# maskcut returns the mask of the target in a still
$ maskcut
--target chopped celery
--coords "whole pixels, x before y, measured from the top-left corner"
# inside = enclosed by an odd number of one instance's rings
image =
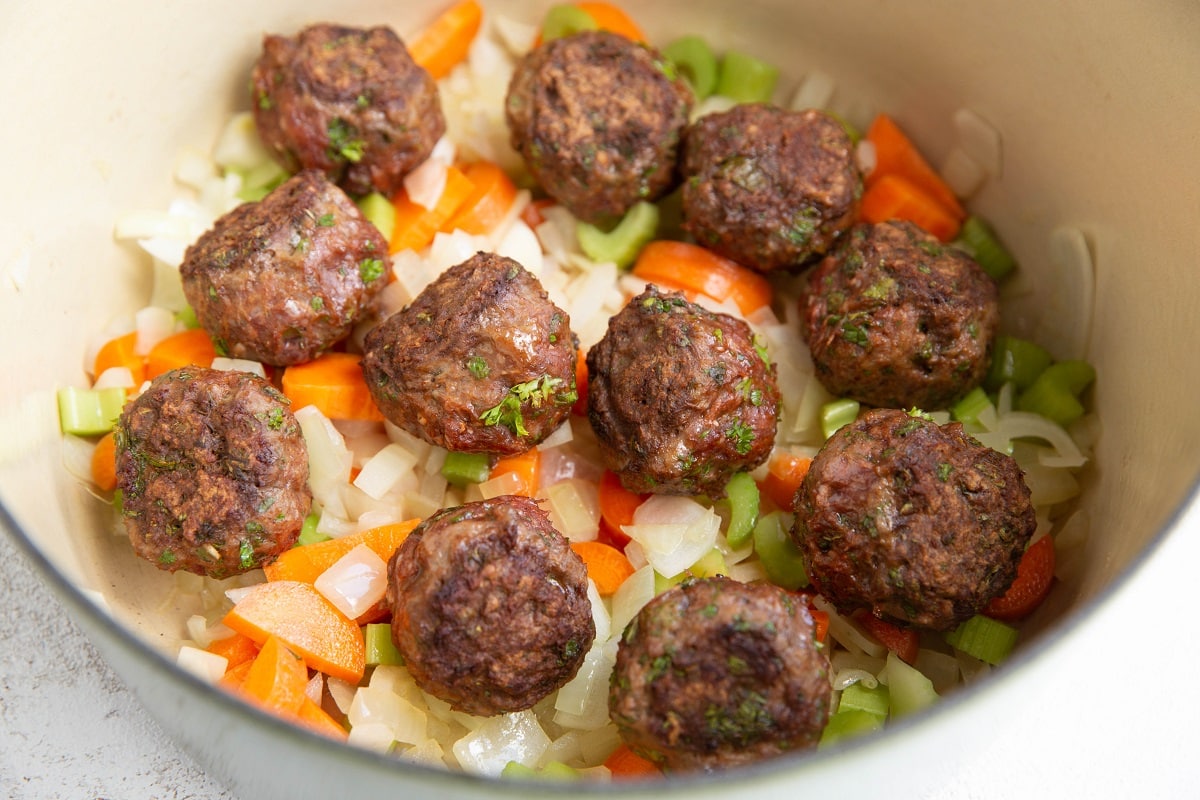
[[[561,4],[550,7],[543,20],[541,35],[543,42],[585,31],[596,30],[600,27],[595,19],[583,9],[573,4]]]
[[[972,214],[963,222],[957,241],[973,254],[974,259],[989,276],[998,281],[1010,274],[1016,266],[1015,260],[999,241],[989,225],[980,218]]]
[[[929,679],[919,670],[903,661],[895,653],[889,652],[885,668],[886,672],[890,715],[898,717],[915,712],[932,704],[938,699],[938,695]]]
[[[126,400],[125,388],[115,387],[100,389],[82,389],[75,387],[64,387],[59,390],[57,396],[60,424],[63,433],[84,436],[104,434],[111,430],[120,415]]]
[[[722,61],[715,93],[732,99],[740,103],[767,102],[771,99],[779,73],[777,68],[750,55],[737,51],[728,51]]]
[[[783,514],[779,512],[772,512],[760,518],[753,531],[754,549],[763,565],[771,582],[787,590],[796,590],[808,586],[807,571],[801,554],[783,523]]]
[[[830,716],[821,736],[818,747],[822,748],[830,746],[842,740],[873,732],[879,730],[883,727],[883,721],[879,716],[860,710],[853,709],[844,711],[840,710]]]
[[[995,342],[992,361],[984,385],[989,391],[997,391],[1006,383],[1013,383],[1018,390],[1024,390],[1033,384],[1036,379],[1053,361],[1051,354],[1039,345],[1029,341],[1006,335],[998,335]]]
[[[888,716],[890,705],[890,700],[888,687],[880,684],[873,688],[869,688],[860,682],[856,682],[842,689],[838,712],[855,710],[871,714],[878,717],[882,720]]]
[[[530,767],[516,761],[509,761],[501,771],[501,777],[513,779],[529,779],[576,780],[581,777],[581,773],[576,769],[560,761],[551,761],[539,768]]]
[[[285,181],[289,176],[286,170],[274,160],[266,160],[248,171],[242,173],[242,187],[237,193],[238,198],[244,201],[251,202],[260,200]]]
[[[186,305],[185,307],[175,313],[176,321],[188,329],[194,329],[200,327],[199,321],[194,310],[190,305]]]
[[[960,625],[954,630],[946,634],[945,639],[952,647],[966,654],[992,665],[997,665],[1006,659],[1012,651],[1018,637],[1017,629],[1006,624],[982,615],[976,615]]]
[[[401,666],[405,664],[405,660],[393,642],[390,623],[369,623],[363,629],[365,648],[365,664],[373,665]]]
[[[728,568],[723,554],[719,549],[714,547],[687,570],[687,574],[700,578],[712,577],[721,574],[727,574]]]
[[[684,78],[691,88],[697,102],[706,98],[713,93],[717,85],[719,64],[716,57],[708,43],[701,37],[694,35],[688,35],[674,41],[663,48],[663,54],[675,64],[677,70]]]
[[[306,516],[303,522],[299,536],[296,545],[302,546],[328,540],[333,538],[327,534],[318,531],[317,528],[320,518],[320,514],[313,512]]]
[[[1016,403],[1018,409],[1039,414],[1065,426],[1081,417],[1085,409],[1077,397],[1095,378],[1095,370],[1089,363],[1079,360],[1067,360],[1050,365],[1039,375],[1032,385],[1018,396]]]
[[[746,472],[739,472],[732,476],[726,486],[726,493],[730,510],[730,520],[726,535],[727,542],[731,548],[739,548],[749,541],[758,517],[760,497],[757,485],[750,474]]]
[[[357,206],[366,218],[370,222],[379,230],[385,240],[390,242],[394,231],[395,223],[395,208],[389,200],[378,192],[372,192],[356,200]]]
[[[828,440],[838,429],[856,420],[860,408],[860,402],[844,398],[825,404],[821,409],[820,418],[824,437]]]
[[[654,238],[659,222],[659,209],[652,203],[641,201],[634,205],[611,231],[606,232],[595,226],[582,222],[577,223],[577,236],[581,249],[593,262],[612,262],[623,269],[632,265],[641,249]]]
[[[654,589],[655,595],[661,594],[679,584],[689,577],[689,573],[686,571],[673,576],[666,576],[654,571]]]
[[[481,483],[487,480],[490,474],[490,457],[485,453],[452,452],[448,452],[441,470],[441,474],[450,484],[461,487],[471,483]]]
[[[975,424],[981,412],[992,406],[991,400],[981,387],[976,387],[953,406],[951,410],[952,417],[956,420],[965,424]]]

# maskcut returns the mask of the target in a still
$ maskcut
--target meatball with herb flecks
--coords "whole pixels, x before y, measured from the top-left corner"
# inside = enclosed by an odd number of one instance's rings
[[[250,373],[186,367],[163,374],[125,408],[116,425],[116,471],[124,522],[135,552],[166,571],[183,570],[220,579],[266,565],[294,545],[311,504],[306,444],[286,398],[263,379]]]

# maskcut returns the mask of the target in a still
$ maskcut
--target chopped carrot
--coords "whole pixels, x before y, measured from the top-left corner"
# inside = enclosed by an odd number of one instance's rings
[[[598,485],[598,501],[601,517],[602,525],[608,536],[618,548],[623,548],[631,539],[622,531],[622,526],[633,524],[634,511],[650,496],[635,493],[628,490],[622,485],[618,476],[607,469],[603,474]]]
[[[629,576],[635,571],[630,561],[619,549],[599,541],[577,541],[571,543],[571,547],[580,557],[587,568],[588,575],[595,583],[601,596],[611,596]]]
[[[496,163],[481,161],[466,165],[462,170],[466,177],[473,184],[473,189],[460,208],[440,229],[443,233],[458,230],[474,235],[486,234],[498,225],[505,217],[516,198],[517,188],[509,176]]]
[[[536,229],[540,225],[544,223],[546,219],[542,212],[556,204],[554,200],[546,198],[541,198],[532,201],[523,209],[520,215],[520,219],[532,229]]]
[[[91,470],[92,480],[101,491],[112,491],[117,487],[116,468],[116,451],[115,436],[114,432],[109,432],[99,439],[92,453],[91,460]]]
[[[308,673],[303,661],[293,653],[275,636],[268,636],[260,652],[254,659],[240,687],[243,692],[267,709],[278,713],[295,714],[305,698],[305,690],[308,679]]]
[[[211,653],[227,658],[229,670],[249,661],[253,661],[260,651],[260,645],[256,642],[243,634],[236,632],[232,635],[212,642],[206,650]]]
[[[403,522],[375,527],[359,533],[293,548],[280,555],[273,563],[264,565],[263,569],[268,581],[291,581],[312,584],[319,576],[356,546],[363,543],[386,563],[420,521],[413,519]]]
[[[253,657],[235,666],[228,666],[226,672],[218,682],[218,685],[228,689],[240,689],[249,671],[253,664]]]
[[[620,744],[605,760],[604,764],[615,778],[643,778],[660,777],[662,773],[659,767],[653,762],[637,754],[627,744]]]
[[[203,328],[192,328],[168,336],[153,346],[147,356],[145,378],[151,380],[169,371],[187,366],[210,367],[218,354],[208,333]]]
[[[223,619],[225,625],[263,644],[273,635],[314,669],[352,683],[361,680],[365,667],[365,647],[362,631],[355,622],[345,617],[310,584],[294,581],[276,581],[254,585]]]
[[[431,244],[437,232],[457,213],[474,191],[474,185],[458,167],[449,166],[447,172],[445,188],[434,208],[428,209],[410,200],[403,188],[393,197],[395,212],[395,225],[389,248],[391,254],[406,250],[421,250]]]
[[[913,143],[901,130],[892,118],[881,113],[874,119],[865,136],[866,140],[874,146],[875,166],[865,180],[868,187],[884,176],[897,175],[905,178],[922,192],[944,208],[956,222],[960,222],[967,216],[954,192],[930,165]]]
[[[919,649],[919,633],[914,629],[901,627],[881,619],[864,609],[854,613],[851,617],[874,638],[908,664],[915,663]]]
[[[575,370],[577,399],[572,406],[572,413],[578,416],[586,416],[588,412],[588,390],[589,382],[585,352],[581,349],[577,349],[576,366]]]
[[[331,419],[380,421],[384,419],[367,386],[360,364],[361,356],[343,352],[326,352],[307,362],[287,367],[284,371],[281,380],[282,391],[291,400],[294,410],[311,404]]]
[[[765,277],[749,269],[698,246],[683,242],[659,240],[650,243],[643,248],[632,270],[633,274],[660,287],[683,291],[690,299],[700,294],[718,301],[732,299],[744,315],[748,314],[770,303],[772,298],[772,287]]]
[[[813,620],[814,626],[814,634],[817,641],[823,644],[827,642],[827,637],[830,621],[830,616],[828,612],[816,609],[811,609],[810,614]]]
[[[960,222],[939,203],[906,178],[897,174],[889,174],[881,177],[866,188],[861,199],[860,213],[863,219],[872,223],[879,223],[894,219],[900,219],[910,221],[944,242],[950,242],[956,237],[960,228]]]
[[[97,353],[93,367],[93,377],[97,378],[106,370],[113,367],[124,367],[130,370],[135,386],[140,385],[146,378],[146,358],[136,353],[136,348],[138,335],[135,331],[114,338],[105,343]]]
[[[414,61],[429,72],[436,81],[444,77],[457,65],[465,59],[482,22],[483,11],[477,0],[465,0],[452,6],[440,15],[408,44],[408,50]]]
[[[518,488],[509,493],[531,498],[536,496],[539,486],[541,462],[541,451],[535,447],[521,454],[499,459],[492,468],[490,477],[495,478],[508,473],[516,474],[517,478]]]
[[[297,718],[303,726],[335,739],[345,740],[348,734],[345,728],[337,722],[317,704],[305,696],[297,712]]]
[[[619,34],[635,42],[644,43],[648,40],[641,29],[623,9],[609,2],[585,0],[574,4],[579,8],[587,13],[596,23],[599,29]]]
[[[766,476],[758,483],[760,492],[768,497],[779,509],[792,512],[795,495],[808,472],[812,459],[808,457],[781,452],[777,452],[770,459]]]
[[[1056,553],[1053,540],[1048,536],[1044,536],[1027,548],[1018,564],[1017,577],[1005,593],[994,599],[984,608],[983,615],[1003,621],[1017,621],[1032,613],[1047,596],[1053,583],[1056,561]]]

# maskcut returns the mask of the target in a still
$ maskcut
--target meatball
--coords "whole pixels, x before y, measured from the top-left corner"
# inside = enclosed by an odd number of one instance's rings
[[[656,199],[675,186],[678,144],[692,104],[692,92],[657,51],[607,31],[589,31],[551,40],[527,54],[517,66],[506,97],[506,117],[513,147],[520,153],[533,176],[546,192],[580,218],[594,224],[620,217],[638,201]]]
[[[819,380],[832,393],[875,406],[932,409],[944,408],[981,383],[988,370],[999,320],[998,289],[993,280],[964,252],[945,246],[910,222],[892,222],[857,225],[809,275],[802,305],[803,326]]]
[[[589,419],[597,437],[606,466],[618,474],[624,487],[636,492],[723,496],[726,483],[736,471],[755,468],[767,458],[774,444],[780,400],[774,369],[747,324],[729,315],[715,313],[688,301],[680,293],[662,293],[651,285],[610,320],[605,336],[587,353]]]
[[[439,511],[419,525],[390,559],[387,600],[392,609],[392,636],[418,686],[464,713],[486,716],[528,709],[575,676],[596,635],[589,596],[586,567],[534,500],[516,496],[504,496]]]
[[[719,576],[700,580],[688,580],[651,600],[627,628],[620,642],[609,691],[609,712],[624,741],[636,752],[672,771],[716,770],[748,763],[817,744],[829,716],[831,693],[828,659],[815,639],[812,617],[801,597],[770,584],[747,584]]]
[[[1004,593],[1015,578],[1018,563],[1035,528],[1035,514],[1021,470],[1011,457],[983,446],[964,433],[959,422],[942,426],[899,410],[875,408],[835,433],[818,453],[796,495],[792,537],[803,554],[813,586],[843,612],[865,607],[882,619],[934,630],[946,630],[978,613],[993,598]]]
[[[351,200],[318,171],[301,171],[258,202],[242,204],[223,216],[186,251],[181,273],[185,295],[220,352],[281,367],[308,361],[349,335],[356,321],[372,310],[374,299],[386,284],[386,273],[390,266],[386,242],[375,226],[365,219]]]
[[[311,504],[306,445],[286,397],[261,378],[250,373],[186,367],[163,374],[125,408],[116,425],[116,470],[126,528],[136,554],[167,571],[181,570],[223,579],[262,566],[293,546]]]
[[[536,446],[565,421],[577,396],[575,379],[576,345],[567,314],[553,304],[536,278],[513,259],[482,252],[444,272],[409,305],[367,333],[362,367],[369,388],[384,416],[394,424],[427,441],[454,451],[515,455]]]
[[[427,158],[446,128],[436,85],[429,73],[413,61],[401,39],[387,26],[362,29],[320,23],[304,29],[293,37],[265,35],[261,55],[252,71],[253,110],[259,135],[273,155],[289,172],[318,168],[354,196],[375,190],[389,197],[401,188],[404,176]]]
[[[703,245],[740,263],[763,272],[795,268],[822,255],[855,220],[863,185],[853,158],[853,145],[840,122],[817,110],[790,111],[764,104],[743,104],[722,113],[707,114],[690,126],[685,133],[681,162],[684,227]]]

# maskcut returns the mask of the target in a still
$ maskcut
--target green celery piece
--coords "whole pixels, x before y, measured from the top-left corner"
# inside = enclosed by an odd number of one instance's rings
[[[1015,259],[999,241],[991,227],[983,220],[977,216],[971,215],[962,224],[958,238],[959,243],[972,253],[976,262],[994,280],[999,281],[1008,276],[1016,267]]]
[[[828,439],[838,430],[856,419],[860,409],[860,403],[854,400],[843,398],[826,404],[821,408],[820,417],[824,437]]]
[[[365,648],[365,664],[370,665],[380,665],[401,666],[405,665],[405,660],[393,642],[390,623],[369,623],[363,629]]]
[[[728,51],[722,61],[715,94],[728,97],[740,103],[769,102],[772,96],[779,73],[777,68],[761,60],[740,51]]]
[[[541,37],[543,42],[585,31],[596,30],[600,27],[595,19],[584,10],[572,4],[561,4],[550,7],[544,18],[541,30]]]
[[[254,202],[260,200],[285,181],[289,176],[282,166],[273,161],[266,161],[241,174],[243,179],[242,187],[237,193],[238,198],[247,202]]]
[[[945,635],[945,640],[954,648],[968,655],[995,666],[1002,662],[1010,655],[1018,637],[1017,629],[1002,622],[980,615],[976,615]]]
[[[529,767],[516,761],[509,761],[501,771],[501,777],[513,779],[540,780],[577,780],[581,778],[581,773],[576,769],[560,761],[551,761],[539,768]]]
[[[188,329],[200,328],[200,324],[193,308],[189,304],[175,313],[176,320]]]
[[[888,716],[890,705],[890,697],[888,687],[881,684],[874,688],[870,688],[857,681],[843,689],[838,707],[838,712],[856,710],[872,714],[882,719]]]
[[[102,389],[83,389],[76,387],[62,387],[57,394],[58,409],[62,433],[83,436],[102,435],[112,430],[123,409],[126,399],[125,388],[113,387]]]
[[[802,556],[783,524],[783,516],[781,512],[772,512],[760,518],[753,531],[754,549],[763,565],[771,582],[785,589],[794,590],[806,587],[809,582]]]
[[[757,485],[748,472],[739,472],[732,476],[726,486],[726,494],[730,510],[730,520],[726,534],[726,538],[730,547],[735,549],[741,547],[749,541],[758,518],[760,497]]]
[[[314,511],[306,516],[302,524],[301,531],[296,542],[297,546],[302,546],[328,540],[332,537],[316,529],[320,519],[320,515]]]
[[[876,715],[860,710],[840,710],[830,716],[821,736],[818,747],[823,748],[830,746],[842,740],[859,736],[880,730],[883,726],[883,721]]]
[[[976,387],[953,406],[950,411],[954,420],[967,424],[973,424],[977,422],[980,413],[992,406],[991,400],[982,388]]]
[[[1032,385],[1018,396],[1016,403],[1018,409],[1042,415],[1064,426],[1068,425],[1082,416],[1085,410],[1077,396],[1095,380],[1095,369],[1088,363],[1081,360],[1067,360],[1050,365],[1037,378]]]
[[[714,547],[687,570],[687,574],[700,578],[712,577],[721,574],[727,574],[728,568],[723,554],[719,549]]]
[[[1002,334],[997,337],[994,345],[992,361],[984,383],[985,388],[990,391],[997,391],[1006,383],[1013,383],[1017,390],[1026,390],[1053,361],[1051,354],[1039,345],[1030,341]]]
[[[696,101],[700,101],[713,94],[718,82],[719,64],[714,52],[704,39],[695,35],[689,35],[675,40],[663,48],[663,55],[674,63],[678,72],[682,75],[693,91]]]
[[[577,223],[577,237],[582,250],[593,262],[613,262],[622,270],[632,265],[641,249],[654,238],[659,222],[659,210],[653,203],[642,201],[634,205],[611,231],[606,232],[595,226],[584,222]]]
[[[453,485],[461,487],[471,483],[481,483],[487,480],[490,474],[490,457],[484,453],[448,452],[441,470],[442,476]]]
[[[679,584],[689,577],[689,573],[686,571],[673,576],[665,576],[655,571],[654,576],[655,595],[661,594]]]
[[[887,685],[890,715],[898,717],[913,713],[933,704],[939,697],[934,689],[931,681],[921,672],[898,657],[895,653],[889,652],[886,664]]]
[[[395,226],[395,208],[389,200],[378,192],[372,192],[356,200],[356,204],[367,220],[374,224],[386,241],[391,241]]]

